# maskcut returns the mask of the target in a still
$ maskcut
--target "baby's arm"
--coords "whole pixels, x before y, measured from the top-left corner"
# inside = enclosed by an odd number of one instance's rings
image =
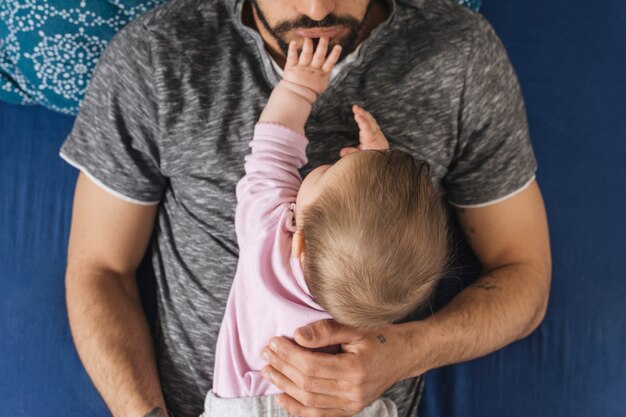
[[[321,40],[314,55],[312,51],[312,42],[309,38],[304,46],[300,59],[295,44],[291,43],[284,78],[272,93],[267,105],[257,125],[250,145],[252,152],[245,157],[245,174],[236,187],[237,203],[235,223],[238,242],[241,247],[247,240],[260,237],[263,230],[270,230],[285,204],[294,203],[302,180],[298,170],[307,163],[306,152],[308,141],[304,134],[304,125],[311,110],[311,106],[318,94],[324,91],[328,84],[329,75],[338,57],[340,50],[336,47],[329,57],[325,57],[329,39]]]
[[[283,78],[274,89],[258,122],[270,122],[283,125],[300,134],[304,134],[304,126],[310,114],[312,106],[319,95],[325,91],[328,85],[331,72],[341,53],[341,47],[336,44],[327,58],[329,38],[321,38],[315,51],[313,51],[313,41],[306,37],[299,58],[295,41],[290,43]]]

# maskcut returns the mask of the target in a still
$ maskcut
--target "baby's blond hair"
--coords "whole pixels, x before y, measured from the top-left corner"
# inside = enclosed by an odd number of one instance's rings
[[[447,264],[449,235],[446,211],[441,199],[431,183],[428,165],[399,150],[383,151],[359,151],[353,162],[303,213],[302,232],[304,236],[305,256],[303,268],[307,284],[313,297],[335,320],[352,326],[373,327],[397,321],[414,311],[430,297]]]

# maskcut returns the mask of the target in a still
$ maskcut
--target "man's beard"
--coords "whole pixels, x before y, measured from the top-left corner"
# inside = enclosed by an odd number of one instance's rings
[[[372,1],[368,2],[364,17],[361,22],[351,16],[337,16],[331,13],[321,20],[316,21],[304,15],[294,21],[286,21],[278,23],[276,26],[272,27],[269,23],[265,15],[259,7],[257,0],[250,0],[253,7],[257,15],[263,26],[277,42],[279,47],[285,56],[287,56],[289,46],[288,42],[284,40],[283,34],[291,30],[298,29],[303,29],[324,28],[336,26],[343,26],[349,29],[348,35],[338,42],[333,42],[328,49],[332,49],[333,44],[339,44],[342,48],[342,52],[338,61],[342,61],[345,57],[355,50],[357,43],[360,31],[370,12]],[[320,39],[318,39],[313,39],[315,48]]]

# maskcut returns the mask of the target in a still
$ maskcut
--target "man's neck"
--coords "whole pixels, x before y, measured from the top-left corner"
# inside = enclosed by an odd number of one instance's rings
[[[269,32],[267,32],[254,11],[249,1],[244,1],[242,12],[242,20],[243,24],[259,32],[264,42],[266,48],[270,55],[281,68],[284,68],[286,59],[275,40]],[[374,29],[388,18],[390,13],[390,8],[386,0],[373,0],[370,11],[367,15],[359,34],[355,46],[359,45],[368,38],[372,31]]]

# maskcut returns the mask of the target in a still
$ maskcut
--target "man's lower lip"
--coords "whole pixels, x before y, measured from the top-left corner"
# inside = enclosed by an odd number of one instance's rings
[[[300,36],[310,38],[318,38],[323,37],[334,38],[343,34],[348,30],[343,27],[336,27],[338,28],[318,29],[299,29],[294,32]]]

